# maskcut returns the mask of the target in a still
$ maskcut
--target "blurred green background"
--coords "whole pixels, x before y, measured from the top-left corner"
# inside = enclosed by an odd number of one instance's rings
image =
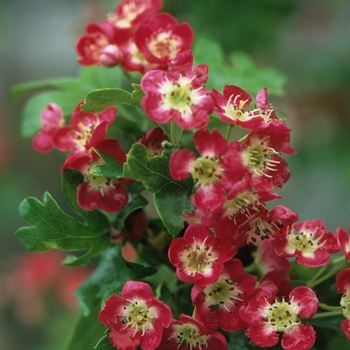
[[[287,123],[292,130],[291,143],[298,153],[287,158],[292,175],[282,192],[283,199],[279,202],[298,212],[301,220],[319,218],[325,222],[329,230],[334,230],[339,226],[347,228],[350,218],[350,103],[350,1],[344,0],[164,0],[164,10],[176,16],[179,21],[189,21],[197,36],[206,36],[220,44],[226,54],[238,51],[249,53],[258,67],[271,67],[279,69],[287,78],[284,96],[272,96],[270,101],[288,116]],[[26,224],[18,214],[18,205],[27,195],[41,199],[44,192],[48,191],[64,209],[65,203],[60,187],[59,169],[66,156],[56,152],[41,155],[32,149],[31,140],[23,140],[20,135],[20,117],[24,99],[12,101],[9,90],[14,84],[28,81],[61,76],[76,76],[79,71],[74,47],[77,39],[83,32],[86,24],[93,21],[102,21],[107,10],[113,11],[117,1],[97,0],[1,0],[0,7],[0,265],[0,350],[49,350],[62,349],[68,333],[78,316],[78,312],[59,307],[51,297],[46,296],[47,310],[39,323],[22,322],[15,311],[15,301],[6,299],[7,285],[6,279],[12,270],[16,257],[25,251],[16,240],[14,233],[18,228]],[[228,79],[227,84],[236,84]]]

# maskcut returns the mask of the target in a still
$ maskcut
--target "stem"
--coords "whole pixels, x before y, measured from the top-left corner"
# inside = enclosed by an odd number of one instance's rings
[[[336,312],[334,311],[340,312],[338,311],[342,311],[342,307],[340,306],[330,306],[326,304],[322,303],[319,303],[319,308],[326,310]]]
[[[341,309],[340,311],[333,311],[318,313],[313,316],[312,319],[315,319],[327,317],[341,315],[342,313]]]
[[[232,129],[234,125],[235,124],[229,124],[227,125],[226,134],[226,139],[228,145],[229,142],[230,134]]]
[[[176,145],[177,144],[176,139],[175,124],[172,120],[171,123],[170,129],[171,133],[171,136],[170,134],[171,139],[171,143],[174,145]]]
[[[242,138],[237,141],[242,142],[247,138],[248,134],[242,137]]]
[[[329,266],[331,266],[332,262],[331,262],[326,265],[325,265],[318,270],[312,277],[308,282],[309,283],[313,283],[318,278],[326,271]]]
[[[347,263],[347,262],[344,257],[344,259],[343,262],[324,275],[318,279],[314,280],[310,280],[307,284],[308,287],[312,289],[319,284],[323,282],[329,278],[336,274],[344,268],[346,267]]]

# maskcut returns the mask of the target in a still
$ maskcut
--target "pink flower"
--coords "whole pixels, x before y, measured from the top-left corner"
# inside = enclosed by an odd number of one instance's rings
[[[169,327],[172,320],[172,314],[170,308],[158,299],[154,297],[151,287],[146,283],[134,281],[127,281],[122,290],[121,296],[114,294],[108,299],[99,314],[99,319],[106,327],[110,328],[109,339],[116,348],[120,350],[131,350],[135,349],[139,346],[144,350],[155,350],[159,345],[162,338],[163,328]]]
[[[336,279],[335,287],[338,292],[343,294],[340,303],[342,307],[342,313],[346,319],[342,321],[340,325],[346,336],[350,341],[350,269],[346,269],[341,271],[337,274]]]
[[[155,122],[163,124],[172,121],[176,123],[182,128],[188,130],[192,128],[198,129],[205,126],[209,121],[209,114],[212,112],[213,104],[208,92],[202,85],[207,77],[207,70],[202,66],[196,66],[192,68],[193,59],[193,55],[191,51],[186,51],[178,56],[167,72],[160,70],[153,70],[146,73],[141,80],[141,88],[145,94],[140,103],[149,117]]]
[[[192,302],[196,308],[196,316],[210,329],[216,329],[219,327],[226,331],[231,332],[246,328],[246,323],[239,317],[239,308],[244,300],[246,300],[255,288],[256,281],[256,277],[248,274],[244,274],[244,270],[241,261],[237,259],[232,259],[224,264],[224,269],[218,279],[214,283],[204,287],[199,286],[195,283],[191,293]]]
[[[126,34],[122,31],[118,32],[116,28],[110,23],[106,21],[100,23],[91,23],[86,26],[86,34],[80,37],[76,45],[76,51],[80,57],[76,61],[83,66],[97,65],[101,64],[107,67],[112,67],[118,65],[122,59],[121,51],[118,45],[118,37]]]
[[[152,156],[161,156],[161,155],[163,151],[162,142],[165,141],[169,141],[168,137],[160,127],[157,127],[152,129],[148,130],[146,134],[142,136],[142,138],[138,141],[147,147],[149,155]]]
[[[224,269],[224,262],[229,260],[233,257],[229,254],[230,246],[226,244],[225,240],[221,240],[215,237],[211,230],[204,225],[196,224],[191,224],[186,230],[183,237],[179,237],[172,240],[168,253],[170,262],[175,266],[177,275],[180,280],[186,283],[195,283],[201,286],[205,286],[213,283],[217,280]]]
[[[270,347],[276,345],[279,340],[279,333],[282,333],[282,339],[281,344],[284,349],[291,350],[310,349],[313,345],[315,340],[316,334],[311,325],[305,325],[300,323],[299,315],[303,318],[311,318],[316,312],[318,308],[318,300],[314,292],[309,288],[305,286],[299,286],[293,289],[287,297],[276,298],[278,290],[274,284],[267,283],[260,286],[255,295],[247,304],[242,306],[240,310],[240,316],[248,325],[246,331],[246,335],[252,340],[255,345],[262,347]]]
[[[64,117],[63,112],[59,105],[53,103],[49,103],[46,108],[41,114],[42,129],[37,133],[33,139],[33,146],[35,150],[42,152],[48,152],[55,147],[55,143],[54,138],[57,131],[63,126],[64,122]]]
[[[350,261],[350,238],[349,236],[343,228],[339,227],[338,227],[336,231],[338,243],[341,251],[344,255],[347,260]],[[349,224],[348,231],[349,233],[350,231],[350,226]]]
[[[182,314],[180,316],[180,321],[174,320],[168,328],[164,330],[161,344],[156,350],[196,350],[213,349],[228,350],[228,345],[226,339],[221,333],[210,330],[200,321],[189,316]]]
[[[77,199],[79,206],[87,210],[100,209],[109,212],[114,212],[123,208],[128,203],[128,192],[125,185],[132,180],[123,178],[119,179],[112,179],[101,176],[92,175],[89,171],[92,166],[102,162],[99,156],[93,151],[86,153],[74,152],[69,155],[61,169],[62,172],[65,168],[72,168],[81,172],[84,176],[84,181],[77,187]],[[122,151],[119,141],[112,139],[106,139],[95,146],[96,150],[111,155],[122,165],[126,160],[126,154]]]
[[[114,106],[108,108],[100,113],[94,113],[82,112],[80,109],[80,105],[84,102],[80,102],[76,107],[70,119],[70,124],[62,127],[54,134],[54,145],[61,151],[68,151],[73,149],[83,153],[89,150],[101,141],[105,139],[107,130],[116,117],[116,110]]]
[[[163,5],[162,0],[121,0],[115,9],[113,14],[109,14],[107,20],[112,23],[115,27],[120,28],[133,28],[139,23],[148,18],[155,13],[161,9]]]
[[[274,246],[275,244],[275,252],[282,257],[295,257],[297,262],[302,265],[309,267],[317,267],[322,266],[328,263],[330,259],[330,254],[339,251],[339,249],[335,234],[331,232],[326,232],[326,227],[324,223],[317,219],[297,223],[299,224],[288,226],[278,234],[275,235]]]
[[[175,59],[178,54],[191,48],[194,39],[194,35],[192,29],[188,23],[178,23],[174,17],[167,13],[157,13],[141,23],[137,26],[135,34],[135,41],[136,45],[146,58],[148,62],[158,64],[161,69],[165,69],[171,61]]]

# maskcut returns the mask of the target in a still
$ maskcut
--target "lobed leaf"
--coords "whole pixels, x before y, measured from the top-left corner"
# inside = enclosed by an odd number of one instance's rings
[[[153,195],[155,206],[164,225],[172,236],[176,236],[184,227],[184,223],[181,216],[186,212],[192,212],[194,208],[189,199],[193,189],[193,182],[191,178],[181,182],[177,182],[172,179],[169,172],[169,159],[173,149],[172,147],[166,147],[163,152],[162,156],[149,157],[147,148],[141,144],[134,144],[127,157],[127,161],[124,165],[124,176],[141,182]]]

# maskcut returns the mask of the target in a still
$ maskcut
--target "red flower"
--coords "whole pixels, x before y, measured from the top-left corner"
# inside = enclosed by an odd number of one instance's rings
[[[196,350],[213,349],[228,350],[228,345],[226,339],[221,333],[211,331],[200,321],[189,316],[182,314],[179,321],[174,320],[168,328],[164,330],[161,344],[156,350]]]
[[[350,341],[350,269],[346,269],[341,271],[337,274],[336,279],[335,287],[338,292],[343,294],[340,303],[342,307],[342,313],[346,319],[342,321],[340,325],[346,336]]]
[[[135,37],[135,42],[140,51],[143,53],[148,62],[157,64],[163,69],[167,67],[171,61],[175,59],[178,54],[191,48],[194,39],[194,35],[192,29],[188,23],[178,23],[176,19],[167,13],[158,13],[144,21],[136,28]]]
[[[185,283],[197,283],[198,285],[205,286],[213,283],[218,279],[224,268],[224,262],[232,258],[232,255],[229,254],[230,246],[225,244],[225,240],[221,240],[215,237],[210,229],[203,225],[197,224],[192,224],[187,228],[183,237],[176,238],[172,240],[168,253],[170,262],[175,266],[178,278]]]
[[[100,23],[91,23],[86,26],[86,34],[80,37],[76,45],[76,50],[80,58],[76,59],[78,63],[84,66],[97,65],[101,64],[107,67],[112,67],[118,65],[122,59],[121,51],[118,45],[118,36],[120,37],[124,35],[124,31],[117,32],[117,29],[110,23],[106,21]]]
[[[196,66],[192,68],[193,59],[193,55],[191,51],[187,51],[177,56],[170,69],[168,73],[162,70],[153,70],[146,73],[141,80],[141,88],[145,94],[140,103],[149,117],[154,121],[161,124],[173,121],[178,124],[181,128],[188,130],[192,128],[198,129],[205,126],[209,120],[209,114],[212,112],[213,104],[208,92],[201,84],[207,79],[207,70],[202,66]]]
[[[278,234],[276,234],[274,243],[276,253],[282,257],[295,257],[297,262],[302,265],[310,267],[315,267],[322,266],[328,263],[330,259],[330,254],[339,251],[336,236],[330,232],[326,232],[326,228],[324,223],[317,219],[301,222],[295,225],[288,226]]]
[[[337,238],[340,249],[344,255],[347,260],[350,261],[350,238],[349,236],[343,228],[340,227],[336,229]],[[349,233],[350,231],[350,226],[349,224],[348,231]]]
[[[49,103],[46,108],[41,114],[42,129],[37,133],[33,139],[33,146],[35,150],[42,152],[48,152],[55,147],[54,137],[57,131],[63,126],[64,122],[64,117],[63,112],[59,105],[53,103]]]
[[[87,210],[100,209],[109,212],[114,212],[123,208],[128,203],[128,192],[125,184],[129,183],[131,180],[123,178],[119,179],[112,179],[101,176],[92,175],[89,171],[92,166],[101,163],[102,161],[95,151],[87,153],[74,152],[69,155],[61,169],[62,172],[65,168],[72,168],[78,170],[84,175],[85,181],[80,184],[77,189],[77,199],[79,206]],[[95,148],[99,151],[111,155],[122,165],[126,160],[125,152],[122,151],[120,144],[117,140],[111,139],[106,139],[96,145]]]
[[[170,308],[158,299],[154,297],[151,287],[147,283],[132,281],[127,281],[122,290],[121,296],[114,294],[108,299],[99,314],[99,319],[106,327],[110,328],[109,339],[116,348],[120,350],[131,350],[135,349],[139,346],[144,350],[155,350],[161,342],[163,329],[169,326],[172,320],[172,314]]]
[[[114,106],[110,107],[98,114],[83,112],[80,109],[80,105],[84,102],[80,102],[76,107],[70,119],[70,125],[61,127],[54,135],[54,142],[56,147],[61,151],[68,151],[73,149],[82,152],[86,152],[100,142],[105,139],[107,130],[116,117],[116,110]]]
[[[112,23],[115,27],[120,28],[132,28],[139,23],[152,15],[162,8],[162,0],[121,0],[115,9],[113,14],[109,14],[107,20]]]
[[[272,283],[268,283],[260,286],[260,290],[247,304],[242,306],[240,310],[240,316],[248,325],[246,331],[246,335],[252,340],[255,345],[262,347],[268,347],[276,345],[279,340],[279,333],[282,333],[282,339],[281,344],[284,349],[291,350],[310,349],[313,345],[315,340],[316,334],[311,325],[304,325],[300,323],[299,316],[303,318],[310,318],[316,313],[318,306],[318,300],[314,292],[309,288],[305,286],[299,286],[295,288],[289,293],[288,297],[276,298],[278,290],[276,286]]]
[[[152,129],[148,130],[146,134],[142,136],[142,138],[137,142],[141,143],[147,147],[149,155],[152,156],[161,156],[163,150],[162,143],[164,140],[169,141],[168,137],[160,127],[157,127]]]
[[[195,284],[191,294],[192,301],[196,308],[196,316],[210,329],[216,329],[219,327],[226,331],[236,331],[245,328],[246,324],[239,316],[239,308],[243,301],[251,294],[255,287],[256,281],[256,277],[251,275],[245,274],[241,261],[237,259],[232,259],[224,264],[224,270],[215,283],[202,287]]]

